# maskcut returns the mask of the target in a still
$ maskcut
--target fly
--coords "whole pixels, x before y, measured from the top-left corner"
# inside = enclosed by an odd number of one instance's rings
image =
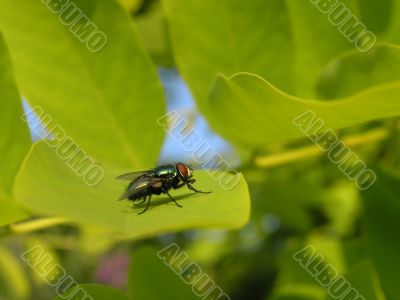
[[[118,179],[131,181],[124,192],[119,199],[120,200],[128,199],[133,202],[141,200],[139,203],[134,203],[135,206],[144,203],[147,199],[147,205],[145,209],[137,214],[141,214],[148,210],[151,200],[152,195],[167,194],[170,199],[179,207],[183,207],[170,195],[169,190],[174,189],[178,189],[185,186],[196,193],[200,193],[207,194],[212,192],[205,192],[195,189],[192,184],[196,181],[193,177],[193,169],[187,165],[179,162],[175,164],[169,164],[145,171],[134,172],[123,174],[117,177]]]

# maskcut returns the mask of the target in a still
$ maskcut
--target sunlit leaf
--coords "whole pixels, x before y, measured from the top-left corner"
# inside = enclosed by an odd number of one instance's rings
[[[26,218],[29,216],[28,213],[23,210],[13,201],[8,198],[2,198],[4,199],[0,199],[0,226],[3,226]]]
[[[366,53],[362,53],[355,51],[349,51],[333,61],[325,68],[318,82],[318,89],[321,95],[327,98],[332,99],[349,96],[374,86],[400,80],[400,47],[395,45],[384,44],[378,46]]]
[[[224,0],[220,1],[206,0],[191,1],[190,6],[179,0],[163,0],[170,30],[171,40],[178,67],[192,90],[200,108],[210,118],[213,113],[208,111],[207,95],[214,79],[218,72],[229,75],[239,72],[249,72],[258,74],[286,92],[300,96],[313,96],[316,79],[327,62],[339,53],[354,46],[328,21],[327,16],[319,11],[309,0],[291,0],[287,1],[275,0],[268,1],[262,0],[243,1],[239,0]],[[352,9],[351,1],[344,1]]]
[[[261,146],[274,142],[282,142],[297,138],[304,137],[304,133],[294,124],[294,120],[310,111],[316,115],[310,125],[317,119],[321,119],[325,124],[324,129],[340,129],[372,120],[400,115],[400,106],[398,100],[400,93],[400,82],[395,82],[369,89],[353,96],[335,101],[327,102],[309,100],[293,97],[281,91],[257,75],[241,73],[228,78],[221,76],[217,78],[210,97],[210,103],[216,116],[224,114],[224,118],[219,121],[213,119],[212,124],[214,128],[227,139],[238,145],[243,145],[249,147]]]
[[[0,164],[1,168],[0,175],[0,226],[25,218],[27,214],[18,208],[11,199],[11,191],[15,176],[25,155],[27,152],[31,143],[27,126],[21,118],[23,114],[22,109],[22,103],[15,84],[9,56],[2,36],[0,33],[0,119],[1,123],[0,130]]]
[[[160,5],[154,5],[148,13],[139,16],[135,18],[135,22],[137,26],[140,35],[145,45],[146,49],[156,64],[165,66],[170,67],[174,67],[174,64],[169,41],[168,42],[166,23],[165,17],[161,9]]]
[[[128,201],[116,201],[124,190],[127,182],[117,181],[115,177],[127,171],[110,165],[104,165],[104,179],[95,187],[90,187],[85,184],[81,177],[74,173],[65,162],[58,157],[52,148],[42,142],[34,146],[20,172],[16,182],[15,191],[17,198],[22,205],[37,213],[48,215],[63,216],[77,222],[92,224],[113,230],[123,235],[137,238],[172,231],[201,227],[211,227],[236,228],[244,225],[248,221],[250,210],[249,195],[245,180],[240,175],[240,182],[230,191],[225,191],[219,182],[215,180],[206,171],[195,171],[195,177],[198,181],[194,184],[200,189],[213,192],[210,194],[195,194],[184,188],[170,192],[184,206],[180,209],[165,196],[154,196],[149,210],[142,215],[136,214],[145,208],[145,202],[134,209]]]
[[[126,11],[113,0],[100,1],[90,0],[73,1],[79,11],[88,17],[107,38],[107,42],[103,48],[87,47],[87,42],[83,43],[61,22],[60,17],[55,14],[41,1],[24,0],[20,1],[0,0],[0,26],[4,32],[15,68],[17,81],[23,94],[32,106],[40,106],[53,121],[47,126],[50,131],[58,124],[72,137],[83,150],[96,160],[115,164],[124,167],[150,167],[156,162],[162,144],[164,132],[155,121],[165,113],[162,89],[155,70],[144,51],[133,25]],[[52,8],[55,12],[60,11],[61,7]],[[90,50],[98,50],[95,54]]]

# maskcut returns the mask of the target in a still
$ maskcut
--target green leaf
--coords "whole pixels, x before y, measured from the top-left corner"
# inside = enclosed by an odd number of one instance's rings
[[[277,68],[285,66],[285,71],[289,71],[292,67],[294,74],[293,83],[295,87],[293,94],[297,96],[306,97],[311,97],[315,96],[315,83],[321,71],[330,60],[346,50],[356,48],[339,30],[337,26],[333,25],[329,20],[327,14],[322,13],[315,3],[305,0],[285,0],[290,20],[288,26],[292,33],[293,46],[292,50],[294,58],[293,64],[290,63],[290,57],[281,57],[281,60],[275,62]],[[344,4],[354,14],[356,10],[353,0],[341,0],[340,2]],[[274,35],[280,35],[280,30],[275,28]],[[285,92],[292,93],[291,91],[281,87]],[[256,73],[266,78],[268,78],[259,73]],[[264,70],[266,74],[270,70]],[[275,22],[272,18],[270,22]],[[283,45],[281,47],[288,47]]]
[[[360,92],[371,87],[399,80],[400,76],[400,47],[395,45],[386,44],[382,44],[365,53],[361,53],[356,51],[350,51],[342,55],[330,63],[323,72],[318,81],[318,91],[323,97],[331,99],[350,96]]]
[[[369,251],[372,257],[372,261],[377,271],[383,289],[389,299],[397,299],[400,292],[400,287],[397,280],[398,268],[398,253],[400,253],[400,243],[398,238],[400,234],[400,203],[399,198],[400,188],[400,180],[380,170],[376,184],[370,190],[363,192],[365,215],[364,224],[366,229]]]
[[[399,1],[397,0],[384,1],[376,0],[365,1],[359,0],[355,0],[361,20],[369,30],[378,36],[378,40],[382,40],[387,32],[392,29],[396,16],[396,15],[392,13],[396,11],[396,6]]]
[[[377,0],[364,1],[358,0],[358,5],[360,9],[362,20],[368,28],[368,29],[378,35],[378,40],[383,41],[399,44],[400,42],[400,0],[383,1]]]
[[[273,300],[301,300],[305,299],[316,300],[320,300],[324,299],[327,290],[320,286],[318,283],[308,271],[301,266],[301,264],[294,259],[293,255],[308,245],[309,243],[304,243],[295,238],[290,243],[286,243],[278,260],[278,274],[271,298]],[[310,239],[310,245],[317,246],[312,242],[317,242],[317,244],[324,246],[324,241],[332,245],[332,241],[328,240],[325,241],[322,239],[318,241],[319,237],[314,237]],[[317,247],[317,252],[320,252],[320,247]]]
[[[13,201],[9,199],[4,199],[4,198],[0,200],[0,226],[2,226],[15,222],[28,218],[28,213],[23,210]]]
[[[19,260],[6,248],[0,247],[0,298],[5,297],[5,299],[27,299],[30,295],[31,291],[28,279],[26,274]]]
[[[100,285],[94,284],[80,284],[79,287],[83,289],[90,297],[87,299],[106,300],[132,300],[127,295],[119,290],[112,288]],[[83,292],[80,292],[75,295],[71,297],[70,294],[74,291],[76,287],[75,287],[68,291],[61,297],[57,297],[53,300],[61,300],[66,299],[67,296],[69,300],[78,300],[83,299]]]
[[[232,74],[239,72],[249,72],[259,75],[286,92],[300,96],[313,96],[315,81],[326,63],[344,50],[350,49],[354,46],[328,21],[327,15],[323,14],[308,0],[251,0],[247,1],[237,0],[203,0],[191,1],[190,6],[180,0],[163,0],[165,10],[170,30],[171,41],[178,67],[189,85],[202,112],[210,118],[213,112],[208,110],[207,95],[217,73]],[[347,5],[352,8],[351,0],[344,0]]]
[[[133,254],[129,274],[129,293],[133,299],[148,300],[171,299],[176,299],[195,300],[200,298],[194,294],[189,285],[186,285],[182,278],[167,266],[157,255],[157,250],[148,247],[146,248],[141,248]]]
[[[159,4],[152,6],[149,12],[140,15],[135,18],[135,22],[141,37],[146,47],[147,52],[150,54],[154,62],[158,65],[169,67],[174,67],[174,63],[167,34],[166,24],[164,15]]]
[[[381,290],[375,272],[369,260],[363,260],[356,264],[343,275],[344,278],[349,281],[351,285],[355,288],[360,295],[366,299],[371,300],[386,300]],[[334,298],[328,295],[327,294],[326,300],[333,300],[338,298],[336,297]]]
[[[11,199],[11,191],[15,176],[29,148],[30,140],[28,129],[22,119],[22,103],[15,83],[8,52],[4,43],[2,35],[0,33],[0,118],[1,122],[0,131],[0,163],[1,167],[0,178],[0,226],[26,218],[27,214],[17,207]]]
[[[54,120],[47,126],[50,131],[58,124],[93,158],[99,161],[112,163],[126,168],[131,167],[140,168],[153,166],[157,159],[163,140],[164,132],[155,121],[164,114],[165,108],[162,89],[154,67],[145,53],[132,23],[126,11],[113,0],[98,1],[77,0],[74,4],[107,36],[107,44],[100,51],[93,53],[80,41],[42,1],[21,0],[17,2],[9,0],[0,0],[0,24],[10,48],[18,83],[22,92],[32,106],[39,106]]]
[[[282,286],[278,287],[271,298],[271,300],[323,300],[325,293],[324,289],[316,284],[291,284],[293,285]]]
[[[73,221],[97,225],[101,227],[108,228],[125,235],[135,238],[154,235],[166,232],[202,227],[211,227],[236,228],[242,226],[247,222],[250,212],[250,201],[246,182],[240,174],[240,183],[230,191],[225,191],[220,184],[205,171],[195,171],[196,185],[199,189],[212,191],[211,195],[195,194],[184,188],[170,192],[184,207],[180,208],[170,202],[167,196],[153,196],[152,205],[148,211],[142,215],[136,214],[144,208],[145,203],[134,209],[129,201],[117,201],[128,182],[118,181],[114,178],[127,171],[111,165],[104,165],[104,179],[95,187],[86,186],[81,177],[74,173],[63,160],[58,157],[55,151],[44,143],[40,142],[34,145],[23,166],[16,181],[15,192],[17,198],[22,205],[40,214],[62,216],[69,218]]]
[[[11,190],[14,178],[22,161],[24,156],[29,149],[30,139],[28,129],[22,119],[23,114],[22,107],[22,103],[16,86],[8,52],[4,43],[2,35],[0,35],[0,107],[1,105],[0,116],[1,123],[0,132],[0,163],[1,167],[0,178],[0,193],[10,195]]]
[[[400,106],[397,100],[400,95],[400,81],[375,87],[350,97],[329,102],[316,101],[297,98],[284,93],[257,75],[241,73],[228,78],[219,75],[211,92],[210,103],[215,115],[224,115],[224,119],[212,121],[212,127],[224,137],[235,144],[250,147],[262,146],[274,142],[282,142],[297,138],[304,137],[304,133],[293,123],[295,119],[303,115],[308,111],[314,112],[316,116],[325,122],[324,128],[334,130],[351,126],[375,119],[392,117],[400,114]]]
[[[59,253],[52,247],[51,243],[49,243],[49,239],[43,238],[37,235],[29,235],[24,241],[24,246],[21,252],[25,253],[30,252],[31,249],[34,249],[40,246],[41,252],[47,254],[51,259],[46,264],[47,270],[51,270],[57,266],[61,264],[60,257]],[[45,272],[38,272],[38,267],[32,268],[30,264],[28,270],[29,271],[32,283],[32,284],[36,289],[44,286],[48,285],[48,281],[49,277],[44,276]],[[24,260],[26,264],[28,262]]]
[[[132,14],[137,12],[139,10],[143,3],[143,0],[118,0],[125,8],[126,10]]]
[[[310,212],[312,208],[316,208],[318,203],[316,200],[320,198],[320,183],[316,178],[321,175],[309,172],[300,178],[293,180],[294,176],[292,177],[286,174],[282,175],[272,170],[247,169],[243,171],[249,185],[252,201],[252,221],[258,221],[267,214],[271,214],[279,218],[281,224],[286,228],[290,228],[294,230],[305,232],[313,227],[312,217]],[[290,189],[286,188],[290,185]]]

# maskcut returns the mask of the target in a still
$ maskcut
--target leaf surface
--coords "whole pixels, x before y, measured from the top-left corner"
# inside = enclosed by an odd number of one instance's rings
[[[184,208],[179,208],[165,196],[153,196],[152,204],[147,212],[141,215],[136,214],[145,208],[145,202],[134,209],[129,201],[117,201],[128,182],[118,181],[114,178],[127,171],[111,165],[103,165],[105,177],[96,187],[89,187],[84,182],[63,160],[58,157],[55,151],[43,142],[34,145],[23,166],[18,176],[15,188],[15,193],[19,202],[30,210],[41,214],[67,217],[73,221],[96,225],[119,233],[124,236],[136,238],[155,235],[166,232],[183,230],[192,228],[205,227],[237,228],[242,226],[247,222],[250,212],[250,200],[246,182],[240,174],[240,182],[230,191],[224,190],[218,181],[214,180],[207,171],[196,171],[194,177],[197,181],[193,186],[205,191],[212,191],[212,194],[194,194],[186,188],[171,191],[171,193]]]
[[[23,112],[22,109],[22,103],[15,82],[8,51],[4,42],[3,37],[0,32],[0,119],[1,123],[0,130],[0,220],[0,226],[25,218],[28,215],[23,211],[12,201],[11,192],[15,177],[24,157],[28,151],[31,142],[27,126],[22,119]]]
[[[295,119],[305,115],[308,111],[315,113],[315,118],[309,119],[310,125],[318,119],[322,120],[325,124],[324,128],[334,130],[351,126],[372,120],[392,117],[400,115],[400,104],[398,100],[400,96],[400,81],[393,82],[371,88],[353,96],[329,102],[310,100],[294,97],[284,93],[257,75],[244,73],[240,73],[228,78],[221,76],[217,78],[210,97],[210,103],[216,115],[223,114],[225,119],[219,121],[213,120],[212,124],[214,129],[218,131],[224,137],[235,144],[249,147],[262,146],[270,143],[287,141],[306,136],[294,122]]]
[[[43,2],[26,0],[18,1],[0,0],[0,24],[10,49],[20,90],[33,107],[38,106],[53,120],[46,126],[50,131],[59,124],[68,136],[72,137],[83,150],[96,160],[112,163],[119,166],[140,168],[152,166],[157,160],[163,140],[164,132],[155,121],[164,115],[165,107],[162,89],[154,67],[145,52],[127,12],[112,0],[99,1],[93,0],[88,1],[84,0],[75,1],[78,11],[97,26],[97,32],[104,33],[107,39],[105,46],[93,54],[87,46],[87,42],[81,43],[79,37],[84,40],[85,35],[72,33],[65,24],[64,14],[53,13]],[[83,21],[77,22],[84,27]],[[61,134],[55,134],[61,139]]]

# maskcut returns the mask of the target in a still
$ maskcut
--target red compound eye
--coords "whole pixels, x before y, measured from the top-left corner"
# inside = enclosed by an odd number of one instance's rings
[[[189,176],[188,168],[183,164],[182,163],[178,163],[177,166],[177,168],[182,177],[186,178],[187,177]]]

